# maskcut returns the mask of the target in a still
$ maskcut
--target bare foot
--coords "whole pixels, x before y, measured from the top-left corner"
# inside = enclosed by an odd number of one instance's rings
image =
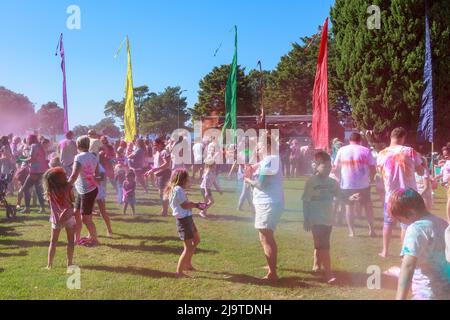
[[[50,270],[53,268],[51,267],[53,266],[49,265],[45,267],[45,270]]]
[[[332,277],[327,277],[327,284],[334,284],[336,281],[337,280],[336,277],[330,276]]]
[[[384,252],[382,252],[377,255],[382,258],[386,258],[387,256],[388,255]]]
[[[354,233],[349,233],[348,237],[353,238],[354,238]]]
[[[278,276],[271,273],[268,273],[264,278],[263,276],[262,280],[273,281],[277,281],[279,280]]]
[[[312,268],[312,272],[315,273],[319,273],[321,271],[319,266],[315,266]]]

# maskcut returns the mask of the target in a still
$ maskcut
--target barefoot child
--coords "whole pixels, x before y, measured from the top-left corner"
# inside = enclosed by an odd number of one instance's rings
[[[444,220],[429,213],[426,207],[423,199],[417,191],[411,189],[397,189],[391,194],[388,205],[388,214],[407,225],[401,256],[403,257],[399,278],[396,298],[399,300],[407,299],[411,288],[413,300],[436,300],[449,299],[450,295],[450,265],[446,259],[446,253],[445,234],[448,223]]]
[[[136,182],[136,178],[135,174],[133,170],[130,170],[127,175],[122,187],[123,191],[122,190],[123,196],[123,214],[126,215],[128,206],[130,206],[132,210],[132,214],[134,217],[135,213],[135,208],[136,200],[135,196]]]
[[[125,165],[123,160],[118,160],[118,164],[115,166],[114,171],[114,177],[116,185],[118,186],[117,191],[117,200],[118,204],[123,204],[123,184],[126,179],[127,169],[126,165]]]
[[[166,189],[166,196],[169,200],[169,204],[176,219],[176,224],[180,238],[184,243],[184,250],[179,259],[176,273],[178,277],[188,277],[183,271],[193,271],[195,270],[192,265],[192,257],[200,241],[199,234],[192,217],[192,208],[200,209],[204,207],[204,204],[198,203],[194,203],[188,200],[184,189],[188,186],[189,173],[184,169],[180,168],[173,172],[168,186]]]
[[[322,151],[315,154],[315,165],[317,174],[312,176],[306,183],[303,198],[304,226],[305,231],[312,231],[314,242],[314,255],[313,272],[319,272],[323,267],[325,274],[325,279],[329,284],[337,280],[333,277],[331,269],[330,246],[330,238],[332,230],[333,216],[333,197],[339,198],[339,188],[337,182],[333,179],[329,177],[332,168],[330,155]]]
[[[67,267],[71,267],[72,263],[74,250],[74,235],[76,223],[73,213],[73,197],[71,191],[72,189],[67,180],[67,177],[64,169],[60,167],[56,167],[49,170],[44,174],[43,181],[47,199],[49,203],[51,212],[50,219],[52,228],[51,235],[51,240],[48,252],[48,260],[47,269],[51,269],[52,267],[59,236],[62,229],[65,229],[67,236],[68,245],[67,246]]]
[[[208,157],[205,161],[205,166],[203,178],[200,186],[202,195],[207,206],[205,209],[200,211],[199,214],[202,218],[207,218],[207,211],[214,203],[214,199],[212,193],[212,187],[214,186],[218,192],[222,195],[223,193],[220,187],[217,182],[216,173],[216,167],[214,159]]]
[[[99,174],[97,178],[98,184],[98,193],[96,199],[99,210],[107,228],[107,237],[111,237],[113,233],[111,225],[110,219],[106,211],[106,190],[107,180],[106,171],[103,166],[99,163]]]

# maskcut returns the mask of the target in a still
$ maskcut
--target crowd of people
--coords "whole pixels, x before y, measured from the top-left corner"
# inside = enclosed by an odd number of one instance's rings
[[[283,187],[284,178],[303,175],[308,175],[302,198],[305,231],[311,232],[314,241],[313,272],[323,272],[324,280],[331,284],[335,282],[330,254],[332,229],[345,218],[349,237],[355,237],[355,218],[365,215],[368,225],[368,236],[376,237],[371,189],[374,184],[384,208],[383,242],[380,257],[388,257],[394,227],[400,221],[402,240],[402,264],[399,274],[398,299],[405,299],[411,287],[415,298],[432,299],[448,297],[450,268],[446,256],[445,235],[448,223],[430,213],[433,206],[433,194],[439,183],[448,190],[447,217],[450,221],[450,143],[443,148],[439,158],[432,155],[428,159],[406,144],[407,132],[402,127],[392,131],[389,147],[378,144],[371,148],[363,145],[367,143],[362,134],[355,132],[350,136],[348,146],[334,138],[330,152],[315,150],[311,144],[300,146],[298,139],[276,141],[280,148],[272,148],[270,138],[263,143],[255,141],[254,147],[238,148],[234,145],[222,150],[214,139],[197,139],[192,146],[192,164],[175,161],[175,148],[183,139],[158,138],[154,140],[139,138],[129,144],[122,140],[114,141],[91,130],[88,134],[75,140],[72,132],[67,132],[64,140],[55,146],[44,137],[32,133],[25,139],[11,136],[0,137],[0,174],[16,173],[8,189],[10,197],[17,190],[17,208],[24,214],[30,214],[32,206],[39,206],[39,213],[45,213],[49,205],[52,230],[47,267],[51,269],[60,232],[65,228],[67,236],[67,265],[72,265],[75,245],[94,246],[99,244],[95,223],[92,217],[95,205],[107,228],[108,236],[113,234],[112,224],[105,206],[108,185],[112,187],[125,215],[130,208],[132,215],[136,214],[136,189],[140,186],[146,195],[152,187],[158,191],[162,216],[167,216],[170,210],[176,219],[177,231],[185,246],[176,270],[178,277],[189,277],[185,272],[194,270],[192,258],[201,239],[193,218],[193,209],[198,209],[200,217],[207,218],[214,203],[213,187],[222,195],[218,177],[222,172],[230,177],[235,173],[241,189],[237,203],[237,210],[242,210],[246,200],[253,215],[267,263],[267,273],[264,279],[274,281],[278,280],[277,265],[278,249],[275,237],[275,232],[285,206]],[[195,203],[188,200],[186,190],[193,182],[198,184],[203,201]],[[246,160],[225,164],[217,159],[231,155]],[[85,237],[80,236],[84,224],[89,234]],[[256,161],[256,155],[264,155]]]

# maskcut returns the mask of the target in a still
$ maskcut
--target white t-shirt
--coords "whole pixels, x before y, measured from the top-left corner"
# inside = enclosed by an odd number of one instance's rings
[[[441,167],[441,172],[443,176],[443,182],[445,183],[449,183],[450,181],[450,160],[447,160],[442,168]]]
[[[169,203],[172,210],[174,216],[178,219],[182,219],[187,217],[192,216],[192,210],[190,209],[183,209],[180,205],[187,201],[188,201],[186,194],[184,190],[184,189],[179,186],[175,186],[169,199]]]
[[[203,144],[201,143],[195,143],[193,146],[192,151],[193,149],[194,163],[195,164],[200,164],[202,163],[203,153]]]
[[[420,166],[422,162],[420,155],[412,148],[403,146],[396,146],[392,147],[389,147],[383,150],[378,154],[377,163],[378,168],[383,178],[385,189],[385,201],[387,204],[392,193],[392,192],[400,188],[406,189],[411,188],[417,191],[417,188],[415,176],[416,167]]]
[[[412,281],[413,300],[448,299],[450,291],[450,264],[446,261],[445,250],[445,231],[448,226],[446,221],[433,215],[428,215],[408,226],[405,237],[401,253],[401,256],[409,255],[417,258],[417,262]]]
[[[74,162],[79,163],[81,167],[80,173],[75,183],[76,191],[80,194],[86,194],[96,189],[98,185],[95,176],[95,172],[97,167],[99,163],[97,157],[92,153],[88,152],[84,152],[75,156]]]
[[[347,145],[338,150],[334,164],[340,172],[340,187],[345,190],[354,189],[367,189],[370,185],[370,166],[376,167],[376,162],[372,155],[370,149],[360,145]]]
[[[97,158],[99,158],[99,154],[100,150],[102,147],[103,146],[102,142],[98,139],[90,139],[90,145],[89,152],[94,153],[96,154]]]

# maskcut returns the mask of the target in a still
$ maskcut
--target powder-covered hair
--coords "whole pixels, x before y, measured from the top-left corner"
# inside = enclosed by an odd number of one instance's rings
[[[412,209],[419,213],[427,213],[427,210],[424,201],[422,197],[418,192],[413,189],[409,188],[410,189],[398,189],[393,192],[388,202],[388,213],[391,217],[398,218],[398,217],[409,218]]]

